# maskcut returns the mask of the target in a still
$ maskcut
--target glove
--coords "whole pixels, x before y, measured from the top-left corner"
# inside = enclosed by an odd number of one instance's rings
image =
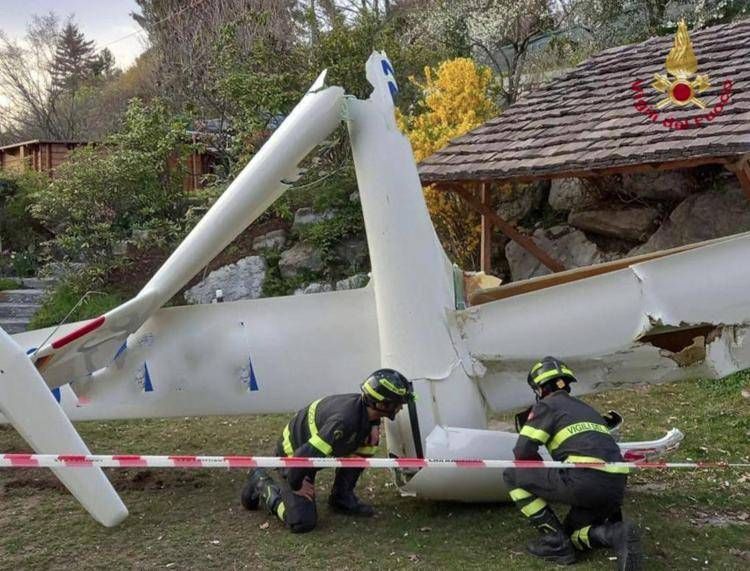
[[[515,415],[515,424],[516,432],[519,433],[527,421],[529,415],[533,407],[529,407],[521,412]]]

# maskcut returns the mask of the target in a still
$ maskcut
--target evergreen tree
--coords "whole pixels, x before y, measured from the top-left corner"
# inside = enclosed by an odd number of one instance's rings
[[[110,79],[118,75],[118,70],[115,66],[115,60],[113,54],[108,48],[105,48],[99,52],[92,62],[91,69],[92,75],[97,78]]]
[[[75,24],[69,22],[63,30],[58,40],[53,61],[51,65],[52,84],[54,90],[73,92],[77,91],[81,83],[91,75],[96,57],[92,41],[87,41],[82,33]]]

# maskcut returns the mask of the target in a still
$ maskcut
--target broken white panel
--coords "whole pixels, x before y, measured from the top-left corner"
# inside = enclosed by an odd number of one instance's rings
[[[459,313],[458,320],[471,355],[486,367],[486,373],[478,380],[484,394],[493,410],[503,410],[531,402],[525,380],[527,372],[533,362],[546,355],[559,356],[572,367],[580,382],[573,386],[574,395],[627,384],[659,382],[704,376],[722,376],[750,366],[750,349],[743,343],[750,318],[750,297],[746,284],[750,283],[750,265],[741,261],[750,259],[750,235],[741,235],[721,242],[649,261],[608,273],[531,292],[473,307]],[[697,345],[684,357],[641,340],[646,334],[690,327],[716,325],[709,339],[697,339]]]

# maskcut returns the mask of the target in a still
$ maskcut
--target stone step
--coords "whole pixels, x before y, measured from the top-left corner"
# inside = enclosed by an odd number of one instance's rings
[[[29,319],[14,318],[9,319],[4,319],[0,320],[0,326],[5,332],[9,334],[13,334],[22,332],[26,331],[29,323]]]
[[[7,318],[30,318],[36,313],[41,306],[37,304],[10,303],[0,302],[0,320]]]
[[[40,304],[46,294],[45,290],[39,289],[17,289],[15,290],[8,290],[0,291],[0,302],[18,304]]]
[[[58,281],[56,278],[40,278],[34,277],[32,278],[23,278],[20,280],[22,283],[24,288],[35,289],[50,289],[57,285]]]

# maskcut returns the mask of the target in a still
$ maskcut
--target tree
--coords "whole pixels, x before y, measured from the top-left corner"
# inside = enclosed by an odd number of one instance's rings
[[[470,58],[458,58],[442,62],[437,69],[425,68],[425,83],[419,83],[412,79],[422,91],[423,97],[418,103],[418,112],[410,116],[399,115],[400,127],[409,135],[416,162],[420,161],[443,147],[451,140],[475,128],[497,115],[498,111],[492,100],[493,75],[490,68],[479,66]],[[424,189],[426,201],[438,235],[452,259],[464,267],[472,267],[475,261],[479,239],[478,215],[467,207],[455,194],[439,191],[431,186]]]
[[[111,79],[119,75],[120,70],[116,68],[114,55],[112,53],[108,48],[105,48],[100,51],[91,63],[91,75],[96,78]]]
[[[90,77],[97,59],[95,53],[93,41],[87,41],[83,34],[73,22],[69,21],[62,31],[56,44],[55,55],[50,67],[53,90],[75,94],[80,88],[84,81]]]
[[[64,138],[64,129],[58,120],[54,100],[50,95],[52,88],[52,79],[49,69],[53,60],[59,31],[59,22],[56,16],[51,13],[45,16],[33,16],[28,27],[24,44],[12,40],[0,30],[0,91],[8,102],[2,110],[5,123],[4,127],[11,139],[26,138]]]

